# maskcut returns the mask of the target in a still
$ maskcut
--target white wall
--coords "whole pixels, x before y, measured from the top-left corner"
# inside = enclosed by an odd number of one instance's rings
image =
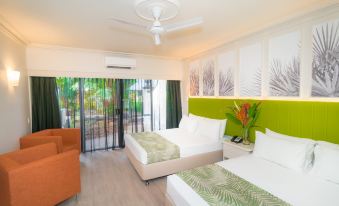
[[[262,97],[253,97],[259,99],[283,99],[321,101],[339,101],[339,98],[310,98],[312,75],[312,29],[314,25],[331,20],[339,18],[339,5],[324,8],[298,17],[274,24],[272,23],[273,26],[243,37],[231,42],[227,42],[220,46],[184,60],[184,87],[183,91],[185,112],[187,112],[189,93],[189,65],[191,62],[200,61],[207,58],[215,58],[222,53],[233,50],[237,52],[238,57],[238,61],[235,73],[235,95],[232,97],[214,97],[217,98],[242,98],[239,94],[239,77],[237,76],[239,72],[239,48],[259,42],[263,47],[262,52],[263,56],[262,61],[263,65],[262,72]],[[300,58],[301,62],[300,75],[300,82],[301,86],[300,91],[300,97],[296,98],[274,97],[268,97],[268,77],[267,72],[269,63],[268,59],[268,43],[270,38],[279,36],[293,31],[297,31],[301,33],[301,43]],[[217,67],[215,71],[219,71]]]
[[[123,54],[101,51],[88,50],[71,48],[60,47],[40,45],[35,45],[27,47],[27,67],[29,76],[65,76],[78,77],[125,78],[163,79],[170,80],[183,80],[183,65],[181,60],[172,59],[135,54]],[[131,70],[117,69],[109,69],[105,68],[104,57],[111,55],[123,56],[126,55],[135,58],[137,62],[137,68]]]
[[[19,146],[19,138],[29,132],[29,125],[28,120],[29,116],[28,89],[25,59],[25,45],[17,40],[2,28],[0,28],[0,154],[17,149]],[[22,73],[18,87],[13,87],[8,85],[7,76],[7,70],[18,70]]]
[[[183,61],[182,60],[136,54],[125,54],[100,51],[61,47],[42,45],[32,45],[27,47],[26,52],[27,68],[28,76],[48,76],[63,77],[114,78],[120,78],[124,79],[133,78],[149,79],[170,80],[178,80],[182,81],[184,77]],[[104,62],[105,56],[111,56],[128,56],[136,59],[137,63],[137,68],[129,70],[121,69],[106,69]],[[187,85],[182,82],[182,102],[184,102],[184,91],[183,87]]]

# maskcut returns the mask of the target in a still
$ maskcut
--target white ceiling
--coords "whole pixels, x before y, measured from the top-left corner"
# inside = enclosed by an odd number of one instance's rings
[[[165,35],[162,46],[155,46],[151,37],[138,29],[108,21],[108,17],[116,17],[137,23],[148,23],[138,18],[134,11],[134,0],[0,0],[0,13],[29,43],[53,45],[120,52],[135,53],[183,58],[188,57],[228,41],[240,34],[246,33],[270,24],[292,15],[328,4],[334,0],[181,0],[181,9],[179,15],[168,23],[181,21],[200,16],[204,18],[205,22],[202,27],[173,34]]]

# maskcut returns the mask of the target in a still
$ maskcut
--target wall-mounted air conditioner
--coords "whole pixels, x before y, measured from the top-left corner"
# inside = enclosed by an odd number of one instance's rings
[[[105,57],[105,64],[106,68],[121,69],[131,69],[136,68],[136,59],[128,57],[120,57],[109,56]]]

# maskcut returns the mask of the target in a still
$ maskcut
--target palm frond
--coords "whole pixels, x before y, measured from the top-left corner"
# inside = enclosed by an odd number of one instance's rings
[[[232,96],[234,92],[234,84],[233,73],[231,69],[230,68],[227,72],[221,71],[219,74],[219,96]]]
[[[213,61],[207,61],[203,66],[203,95],[206,96],[214,96],[215,79],[214,74],[215,74],[214,63]]]
[[[225,169],[215,164],[188,170],[177,173],[177,176],[181,178],[185,182],[202,198],[206,201],[208,205],[214,206],[229,205],[235,206],[246,205],[290,205],[266,191],[247,181]]]
[[[241,85],[240,91],[240,95],[243,96],[251,97],[252,96],[260,96],[261,94],[261,82],[262,84],[261,77],[261,70],[262,69],[258,68],[252,79],[252,81],[248,82],[240,82],[240,87]]]
[[[193,96],[198,96],[199,94],[199,70],[198,68],[194,68],[190,70],[190,95]]]
[[[312,88],[312,96],[331,97],[339,97],[339,31],[339,21],[332,23],[328,23],[325,25],[320,26],[314,29],[313,40],[313,56],[312,69],[313,67],[312,76],[313,81]]]
[[[300,62],[299,57],[293,57],[291,62],[288,64],[283,65],[279,59],[274,59],[271,65],[270,66],[270,77],[271,75],[269,86],[270,84],[270,94],[273,96],[299,96],[300,82]]]

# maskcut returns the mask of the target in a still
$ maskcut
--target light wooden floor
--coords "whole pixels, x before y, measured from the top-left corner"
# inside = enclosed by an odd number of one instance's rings
[[[81,178],[82,190],[77,199],[74,197],[60,204],[60,206],[106,206],[110,205],[123,206],[147,206],[158,206],[165,205],[166,178],[161,178],[150,181],[150,185],[146,186],[144,182],[140,180],[138,175],[128,160],[128,159],[123,150],[118,150],[114,151],[99,151],[91,153],[81,154]]]

